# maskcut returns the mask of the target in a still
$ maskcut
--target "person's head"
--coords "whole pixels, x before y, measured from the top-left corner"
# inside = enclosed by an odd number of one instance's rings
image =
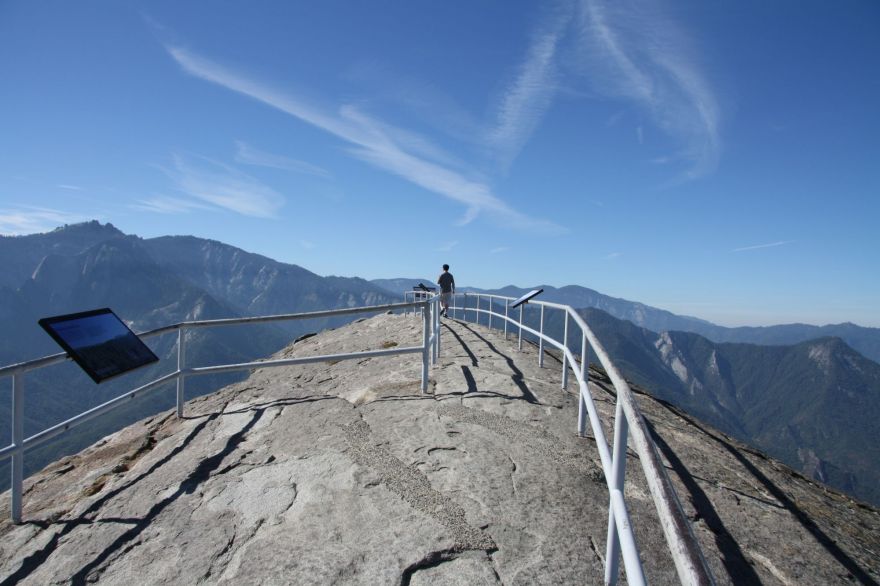
[[[444,264],[442,267],[443,271],[447,271],[449,270],[449,266],[448,264]]]

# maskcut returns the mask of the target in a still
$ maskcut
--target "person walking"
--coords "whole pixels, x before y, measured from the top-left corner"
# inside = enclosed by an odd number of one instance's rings
[[[443,271],[438,278],[437,282],[441,289],[440,300],[442,310],[441,317],[448,317],[448,309],[451,297],[455,292],[455,283],[453,275],[449,271],[449,265],[445,263],[442,267]]]

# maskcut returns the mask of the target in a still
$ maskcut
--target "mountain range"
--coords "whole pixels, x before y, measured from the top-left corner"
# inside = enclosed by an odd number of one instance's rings
[[[724,327],[698,318],[680,315],[637,302],[605,295],[586,287],[571,285],[557,288],[549,285],[537,285],[533,287],[523,288],[511,285],[498,289],[480,289],[469,287],[459,288],[463,292],[487,293],[517,298],[534,289],[545,289],[538,299],[568,305],[576,309],[593,308],[602,310],[614,317],[631,322],[636,325],[656,332],[677,331],[696,333],[714,342],[730,342],[769,345],[788,345],[824,337],[839,337],[864,356],[876,362],[880,362],[880,328],[863,327],[850,323],[833,324],[820,326],[797,323],[757,327]]]

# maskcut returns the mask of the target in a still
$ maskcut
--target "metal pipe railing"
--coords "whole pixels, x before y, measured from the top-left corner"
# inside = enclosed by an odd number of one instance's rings
[[[505,314],[494,314],[504,320],[506,334],[508,321],[519,329],[518,346],[521,350],[523,331],[538,337],[539,343],[539,366],[543,366],[544,342],[562,351],[563,379],[565,386],[569,364],[577,379],[579,386],[578,434],[584,436],[587,418],[590,422],[609,490],[609,520],[605,576],[605,584],[616,584],[619,572],[619,559],[623,558],[629,584],[643,584],[645,580],[624,498],[626,446],[631,437],[651,493],[681,584],[714,584],[714,580],[642,416],[630,388],[595,335],[580,315],[569,306],[548,302],[532,300],[528,303],[542,307],[538,331],[523,324],[523,304],[517,322],[509,317],[508,304],[514,298],[490,295],[490,316],[493,298],[505,301]],[[613,452],[609,450],[601,422],[588,386],[587,343],[591,347],[611,380],[617,395],[615,411]],[[544,334],[544,308],[559,309],[565,313],[564,344]],[[568,345],[568,327],[569,317],[581,330],[581,368],[575,369],[576,362]],[[478,307],[474,310],[475,322],[482,310]]]
[[[12,443],[0,450],[0,461],[11,457],[11,518],[14,523],[21,523],[22,517],[23,467],[25,451],[48,441],[127,402],[154,390],[171,381],[176,381],[176,411],[178,418],[183,416],[185,381],[188,376],[225,373],[258,368],[267,368],[319,362],[348,360],[418,353],[422,353],[422,369],[421,392],[426,393],[428,384],[429,362],[432,356],[435,362],[439,359],[440,343],[439,312],[437,308],[439,296],[426,297],[409,302],[291,314],[182,322],[158,328],[138,334],[143,339],[177,331],[177,370],[162,376],[25,439],[23,434],[24,376],[27,372],[62,362],[70,358],[65,352],[0,368],[0,377],[12,375]],[[320,318],[398,310],[421,307],[425,317],[423,345],[419,346],[274,360],[268,360],[190,368],[186,368],[186,333],[190,329]]]

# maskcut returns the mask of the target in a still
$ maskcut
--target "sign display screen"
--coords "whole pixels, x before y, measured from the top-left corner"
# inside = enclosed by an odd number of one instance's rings
[[[40,319],[39,324],[96,383],[160,360],[129,327],[121,321],[111,309],[104,308],[90,311]]]
[[[532,290],[514,301],[510,304],[510,308],[515,308],[522,304],[527,302],[539,294],[543,292],[543,288],[540,289]]]

